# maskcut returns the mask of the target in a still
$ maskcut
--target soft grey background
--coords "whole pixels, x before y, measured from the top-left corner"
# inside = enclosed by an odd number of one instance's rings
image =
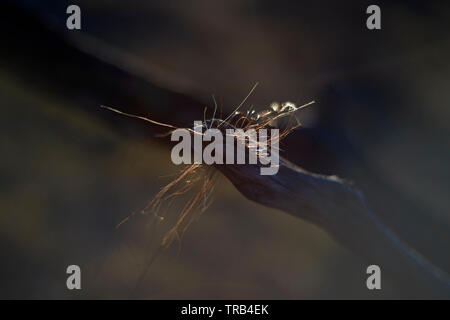
[[[232,110],[257,80],[261,84],[247,104],[263,109],[271,102],[290,100],[301,104],[316,99],[316,105],[300,115],[306,126],[285,140],[286,156],[297,164],[315,172],[338,175],[351,180],[364,191],[373,210],[403,238],[444,270],[450,271],[449,131],[449,5],[444,2],[378,1],[382,9],[382,30],[372,32],[365,28],[365,2],[307,1],[130,1],[76,1],[82,10],[82,31],[127,54],[127,60],[160,72],[160,82],[173,89],[190,93],[211,104],[210,95],[215,93],[225,110]],[[63,79],[51,81],[44,75],[53,62],[43,57],[41,72],[29,71],[21,61],[3,61],[0,67],[1,140],[0,225],[1,260],[0,298],[185,298],[254,299],[377,298],[420,297],[420,293],[397,288],[390,279],[383,278],[382,292],[369,292],[365,286],[365,263],[313,226],[280,212],[249,202],[221,176],[215,192],[215,202],[189,229],[180,243],[163,253],[154,263],[139,290],[133,289],[150,253],[146,243],[154,245],[159,240],[140,218],[116,231],[115,225],[132,211],[141,208],[179,169],[170,163],[170,150],[155,139],[123,133],[107,121],[106,111],[99,111],[97,101],[113,102],[104,91],[94,96],[84,91],[85,78],[78,79],[77,96],[69,95]],[[65,30],[65,1],[21,1],[17,4],[68,41],[75,41],[78,36]],[[65,287],[65,267],[76,263],[82,267],[82,291],[70,293]],[[167,113],[166,106],[158,105],[147,109],[150,115],[158,108]],[[3,43],[7,52],[15,53],[14,44]],[[16,53],[34,56],[32,47]],[[183,203],[177,203],[168,214],[173,216]],[[43,48],[58,55],[59,46]],[[16,24],[0,32],[15,33]],[[30,38],[16,39],[26,45]]]

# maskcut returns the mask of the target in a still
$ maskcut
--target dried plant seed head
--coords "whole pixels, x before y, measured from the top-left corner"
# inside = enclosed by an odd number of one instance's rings
[[[163,238],[160,246],[167,248],[176,239],[180,240],[182,236],[194,219],[196,212],[203,212],[211,202],[210,198],[217,178],[215,167],[204,164],[191,164],[184,167],[174,180],[161,189],[145,207],[140,213],[160,222],[164,221],[165,217],[162,211],[163,206],[169,206],[174,199],[188,194],[192,194],[179,214],[174,224]],[[207,108],[204,109],[202,131],[211,128],[216,128],[226,134],[226,129],[256,129],[254,130],[273,128],[280,129],[279,139],[281,140],[300,125],[294,113],[315,102],[313,101],[299,107],[290,101],[282,103],[274,102],[270,104],[268,109],[257,112],[252,107],[245,111],[238,111],[256,87],[257,83],[244,100],[229,116],[224,118],[216,117],[218,105],[213,95],[214,111],[211,118],[207,118]],[[144,117],[126,113],[110,107],[101,106],[124,116],[140,119],[155,125],[167,127],[171,129],[168,135],[178,128],[170,124],[161,123]],[[245,143],[249,152],[260,152],[257,143],[253,145],[251,140]],[[118,225],[119,226],[134,216],[133,212]],[[193,134],[200,134],[194,130],[189,128],[183,128],[188,130]],[[285,118],[282,124],[278,120]],[[267,136],[269,142],[271,137]]]

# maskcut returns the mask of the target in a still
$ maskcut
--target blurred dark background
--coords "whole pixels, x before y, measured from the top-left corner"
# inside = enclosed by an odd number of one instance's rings
[[[144,279],[144,285],[136,293],[135,284],[151,252],[147,244],[158,242],[158,234],[139,218],[116,230],[116,223],[144,205],[179,169],[170,162],[170,150],[163,139],[154,137],[161,129],[99,109],[101,103],[150,117],[155,120],[181,125],[201,118],[204,105],[212,106],[211,94],[215,95],[226,113],[231,111],[246,95],[255,82],[261,83],[245,106],[262,110],[274,101],[291,101],[300,104],[315,100],[317,104],[298,115],[304,125],[283,141],[284,156],[303,168],[320,173],[338,175],[352,182],[364,192],[373,211],[393,230],[440,268],[450,273],[450,192],[449,104],[450,44],[448,40],[450,3],[433,1],[377,1],[382,13],[382,29],[373,31],[366,29],[366,9],[372,2],[234,0],[230,1],[37,1],[17,0],[0,4],[0,103],[1,107],[0,210],[0,298],[130,298],[162,299],[169,298],[216,299],[417,298],[422,294],[397,287],[392,279],[383,279],[383,290],[374,293],[365,287],[367,264],[315,227],[288,215],[247,201],[221,176],[211,206],[191,227],[180,242],[159,256]],[[65,269],[72,263],[82,268],[82,291],[67,291]],[[71,3],[81,7],[82,30],[73,32],[66,28],[66,8]],[[175,216],[182,203],[170,208]]]

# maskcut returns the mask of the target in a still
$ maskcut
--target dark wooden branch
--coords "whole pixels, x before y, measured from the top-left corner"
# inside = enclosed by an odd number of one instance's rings
[[[179,126],[191,125],[203,111],[205,104],[188,94],[180,92],[180,88],[169,87],[167,82],[160,73],[153,70],[144,72],[148,77],[126,69],[125,61],[117,61],[117,56],[124,58],[121,54],[114,51],[114,49],[83,35],[69,31],[64,25],[57,32],[31,13],[12,4],[1,2],[0,7],[0,32],[3,42],[7,44],[0,51],[0,59],[5,62],[0,69],[13,79],[18,79],[41,94],[59,98],[68,104],[64,107],[79,108],[105,123],[109,123],[124,135],[129,135],[135,138],[152,136],[167,131],[157,126],[149,126],[140,120],[125,121],[117,115],[100,108],[101,105],[111,106],[128,112],[156,119]],[[15,26],[12,30],[11,25]]]
[[[260,175],[260,168],[255,165],[222,165],[216,166],[234,185],[245,197],[265,206],[275,208],[312,223],[327,231],[335,239],[371,264],[379,265],[381,269],[388,271],[392,278],[404,288],[415,290],[411,295],[439,298],[450,298],[450,282],[447,276],[397,237],[367,207],[362,193],[335,176],[325,176],[311,173],[304,170],[287,161],[282,159],[278,174],[271,176]]]

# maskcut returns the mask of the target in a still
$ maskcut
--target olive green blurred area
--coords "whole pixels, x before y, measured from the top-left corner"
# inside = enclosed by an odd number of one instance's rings
[[[100,108],[101,103],[115,103],[115,91],[93,91],[88,74],[91,66],[76,65],[77,61],[64,61],[57,65],[72,64],[87,75],[73,84],[74,78],[52,78],[54,60],[42,58],[42,68],[29,69],[27,61],[14,58],[14,44],[5,43],[0,66],[1,147],[0,168],[0,297],[4,299],[316,299],[366,299],[422,297],[419,293],[397,288],[394,279],[383,276],[382,291],[368,291],[366,285],[366,263],[314,226],[286,214],[248,201],[219,173],[211,206],[196,219],[181,239],[157,256],[147,271],[148,261],[157,251],[158,244],[183,207],[185,197],[162,209],[168,218],[155,227],[148,216],[140,215],[117,228],[117,224],[133,212],[138,212],[181,168],[172,164],[169,147],[158,136],[128,129],[138,123]],[[450,71],[448,34],[450,6],[444,3],[382,2],[382,30],[371,32],[365,28],[365,2],[341,4],[324,1],[319,3],[247,1],[196,1],[167,4],[149,1],[77,1],[82,10],[82,34],[86,34],[127,54],[128,61],[170,73],[170,90],[191,94],[211,107],[214,93],[226,113],[242,100],[256,81],[261,83],[245,107],[265,108],[272,101],[316,102],[314,106],[298,116],[306,124],[283,143],[284,157],[313,172],[339,175],[361,188],[374,212],[401,237],[446,272],[450,272],[450,152],[449,133]],[[78,36],[65,29],[66,3],[21,1],[13,13],[36,17],[49,32],[73,45]],[[155,102],[144,111],[146,115],[172,116],[190,123],[203,117],[189,108],[171,109]],[[66,289],[67,265],[80,265],[82,272],[82,291]],[[17,54],[33,60],[33,49],[17,50]],[[135,84],[124,80],[116,91],[133,89]],[[116,101],[123,110],[132,107],[132,99]],[[47,50],[58,56],[58,45]],[[32,39],[15,39],[25,44]]]

